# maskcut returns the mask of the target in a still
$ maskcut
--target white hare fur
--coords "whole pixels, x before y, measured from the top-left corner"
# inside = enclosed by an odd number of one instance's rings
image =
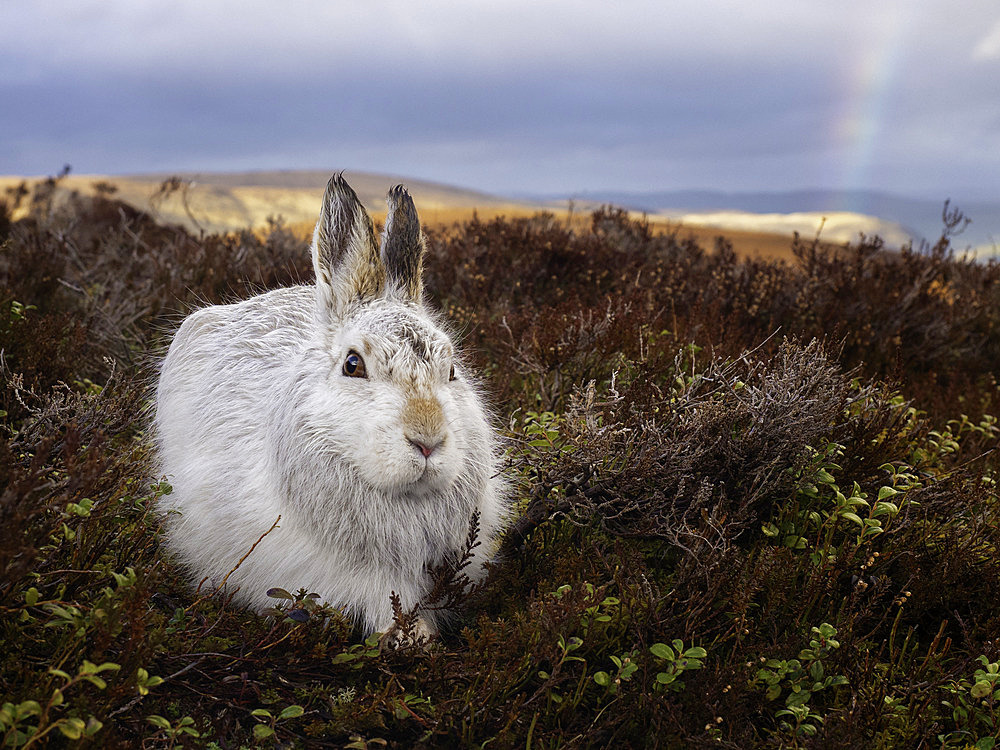
[[[265,594],[272,587],[315,592],[371,631],[387,631],[394,624],[390,593],[398,594],[405,611],[417,605],[430,589],[429,570],[464,548],[473,514],[479,512],[479,542],[467,574],[477,579],[509,512],[504,483],[498,472],[497,439],[470,375],[458,360],[454,344],[422,302],[421,272],[424,242],[412,200],[401,186],[389,191],[387,225],[377,246],[370,217],[341,175],[335,175],[328,185],[311,247],[317,283],[272,291],[238,303],[203,307],[182,321],[163,363],[156,396],[156,427],[160,468],[174,489],[162,499],[169,547],[194,580],[225,586],[240,604],[259,610],[276,603]],[[415,629],[426,637],[436,632],[439,614],[422,610]],[[240,561],[280,515],[281,521],[238,566]]]

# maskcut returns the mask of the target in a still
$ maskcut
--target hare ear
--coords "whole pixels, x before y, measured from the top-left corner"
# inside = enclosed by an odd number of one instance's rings
[[[411,301],[420,302],[422,291],[422,261],[425,250],[425,240],[421,231],[419,219],[412,199],[402,185],[397,185],[390,190],[387,196],[387,205],[388,209],[385,228],[381,240],[380,254],[388,280],[398,294]]]
[[[313,264],[316,276],[317,302],[321,316],[328,318],[330,314],[341,318],[352,303],[368,300],[381,294],[385,285],[385,269],[379,257],[371,218],[360,202],[356,194],[344,179],[342,173],[336,173],[328,182],[319,219],[314,232],[312,247]]]

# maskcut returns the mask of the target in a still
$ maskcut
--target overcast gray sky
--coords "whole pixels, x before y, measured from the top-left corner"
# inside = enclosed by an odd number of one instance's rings
[[[47,174],[69,162],[77,173],[296,168],[369,170],[442,181],[502,193],[570,192],[584,190],[874,188],[930,197],[1000,197],[1000,2],[996,0],[786,0],[674,2],[475,0],[284,0],[0,0],[0,173]]]

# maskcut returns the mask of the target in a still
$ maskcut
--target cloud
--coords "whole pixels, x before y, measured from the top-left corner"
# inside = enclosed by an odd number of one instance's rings
[[[1000,59],[1000,19],[993,26],[991,30],[977,43],[973,51],[973,58],[979,60],[989,60]]]
[[[7,11],[0,33],[0,133],[0,172],[49,172],[68,160],[79,171],[147,171],[151,169],[341,166],[380,169],[497,190],[570,190],[603,185],[626,188],[697,185],[792,187],[841,181],[853,173],[904,185],[945,179],[995,185],[1000,166],[1000,113],[995,98],[995,72],[968,59],[995,15],[995,0],[969,0],[957,14],[946,0],[821,3],[781,0],[752,4],[723,0],[686,4],[647,1],[427,0],[369,0],[363,3],[304,0],[278,5],[260,0],[36,0]],[[847,170],[864,140],[876,169]]]
[[[867,9],[862,26],[851,21],[851,8],[865,5],[854,0],[829,8],[787,0],[765,3],[757,11],[727,0],[705,0],[696,7],[651,1],[612,3],[593,0],[507,0],[503,2],[427,0],[418,6],[407,0],[368,0],[363,4],[306,0],[278,5],[260,0],[147,0],[139,4],[128,0],[37,0],[8,14],[5,46],[8,72],[16,61],[31,60],[36,68],[59,68],[74,62],[102,69],[154,70],[163,66],[176,70],[212,68],[309,73],[312,65],[333,76],[344,70],[373,69],[382,73],[404,63],[444,71],[457,65],[479,72],[514,70],[543,65],[561,69],[635,68],[672,60],[745,60],[766,56],[775,62],[817,57],[832,37],[851,47],[882,25],[881,13]]]

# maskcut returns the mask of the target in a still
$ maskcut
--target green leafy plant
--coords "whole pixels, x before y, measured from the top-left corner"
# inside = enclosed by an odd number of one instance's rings
[[[148,674],[148,671],[140,667],[137,670],[136,676],[137,690],[141,696],[148,695],[151,688],[161,685],[164,681],[162,677]]]
[[[153,714],[147,717],[147,723],[157,730],[156,735],[164,737],[173,747],[183,747],[179,744],[175,745],[173,743],[181,742],[186,738],[198,738],[202,735],[195,726],[195,720],[189,716],[182,717],[173,722],[162,716]]]
[[[794,744],[797,737],[815,735],[824,717],[811,708],[810,701],[819,693],[829,688],[849,684],[844,675],[828,675],[822,660],[841,645],[835,638],[838,630],[828,623],[823,623],[818,627],[812,627],[812,637],[807,648],[801,650],[797,659],[778,659],[761,657],[762,666],[758,669],[755,680],[765,691],[765,698],[769,701],[776,701],[784,694],[784,707],[775,711],[779,730],[791,736]]]
[[[276,739],[276,726],[280,722],[299,717],[305,713],[303,707],[298,705],[290,705],[281,710],[275,717],[268,709],[259,708],[251,711],[251,715],[257,719],[259,723],[254,726],[253,735],[256,740]]]
[[[610,655],[610,659],[614,665],[616,671],[612,674],[602,670],[595,672],[592,677],[594,682],[605,689],[610,696],[618,693],[621,683],[630,681],[634,673],[640,668],[636,660],[636,652],[633,651],[619,656]]]
[[[950,681],[942,688],[949,697],[941,702],[950,712],[957,729],[949,734],[938,735],[938,739],[946,745],[954,739],[967,744],[973,743],[977,749],[992,750],[993,745],[988,743],[1000,736],[1000,662],[992,662],[983,654],[976,659],[982,666],[976,669],[971,679],[965,678]]]
[[[50,668],[49,673],[63,682],[57,687],[53,688],[48,699],[43,703],[29,699],[16,704],[7,702],[0,708],[0,729],[4,731],[3,746],[26,748],[36,744],[56,729],[65,737],[71,740],[94,737],[104,724],[92,716],[85,719],[75,716],[54,717],[55,713],[66,708],[66,694],[73,688],[86,682],[103,691],[108,685],[99,674],[120,669],[119,664],[103,663],[98,666],[84,659],[74,676],[60,669]]]
[[[654,689],[660,691],[664,690],[678,692],[684,689],[685,685],[679,678],[684,672],[703,668],[703,659],[707,656],[707,651],[701,647],[692,647],[685,649],[683,643],[680,639],[674,639],[670,645],[655,642],[649,649],[651,654],[655,657],[659,670],[655,677]]]

